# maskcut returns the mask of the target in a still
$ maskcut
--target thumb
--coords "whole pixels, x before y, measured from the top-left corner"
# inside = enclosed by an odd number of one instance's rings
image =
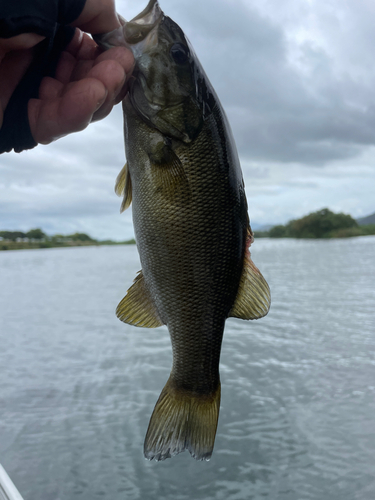
[[[72,23],[72,25],[79,28],[83,31],[87,32],[91,34],[96,34],[109,32],[121,26],[118,16],[116,12],[114,0],[87,0],[82,12],[78,18]]]

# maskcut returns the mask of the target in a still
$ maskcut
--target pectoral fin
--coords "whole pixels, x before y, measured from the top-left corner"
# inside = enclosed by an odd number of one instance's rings
[[[135,279],[133,284],[128,290],[126,295],[117,306],[116,313],[117,317],[122,321],[131,325],[149,328],[155,328],[163,325],[158,313],[156,307],[149,290],[145,282],[142,271],[140,271]]]
[[[123,196],[123,200],[121,205],[120,212],[121,213],[127,209],[130,205],[132,201],[132,187],[130,175],[129,170],[126,162],[116,179],[115,188],[115,192],[119,197]]]
[[[180,159],[172,149],[166,145],[162,144],[159,148],[155,148],[153,152],[149,156],[152,167],[152,174],[156,192],[162,195],[165,201],[171,203],[186,203],[190,200],[191,192],[187,176],[182,163]]]
[[[266,281],[259,270],[252,261],[249,250],[246,250],[244,265],[236,300],[228,316],[247,320],[254,319],[258,319],[266,315],[269,310],[271,302],[270,290]]]

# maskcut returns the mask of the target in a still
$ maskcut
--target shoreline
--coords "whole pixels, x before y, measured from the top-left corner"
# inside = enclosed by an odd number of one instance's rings
[[[130,245],[135,244],[135,240],[134,239],[126,241],[118,242],[109,240],[107,241],[100,241],[82,242],[78,241],[66,242],[52,242],[48,241],[34,242],[16,242],[4,240],[0,242],[0,251],[23,250],[43,249],[54,248],[66,248],[79,247],[113,245]]]
[[[108,240],[110,241],[74,242],[54,243],[46,241],[42,242],[22,242],[0,241],[0,251],[25,250],[45,249],[54,248],[67,248],[95,246],[133,245],[137,244],[134,239],[126,241],[118,242]],[[260,236],[255,234],[255,239],[267,239],[276,240],[283,239],[306,240],[322,240],[320,241],[335,240],[350,239],[367,236],[375,236],[371,234],[362,234],[347,236],[342,236],[318,238],[311,238],[281,237]]]

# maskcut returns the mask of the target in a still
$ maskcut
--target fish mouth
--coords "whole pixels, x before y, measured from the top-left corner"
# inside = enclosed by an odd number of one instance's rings
[[[155,111],[155,113],[161,110],[164,103],[160,98],[159,103],[157,98],[153,95],[151,90],[148,85],[147,78],[139,68],[135,68],[133,72],[132,79],[130,86],[130,94],[133,96],[138,86],[141,89],[147,100],[148,105]]]
[[[156,28],[163,18],[164,14],[159,5],[158,0],[150,0],[148,4],[144,10],[130,21],[121,18],[122,26],[108,33],[97,34],[93,36],[94,40],[102,49],[107,50],[116,46],[124,46],[131,50],[136,59],[142,54],[146,47],[157,44],[157,32]],[[149,36],[152,32],[153,36]]]
[[[133,18],[130,22],[135,22],[139,24],[146,24],[150,25],[155,23],[163,14],[161,10],[159,5],[158,0],[150,0],[148,4],[144,10],[139,14]]]
[[[130,21],[125,23],[122,29],[123,29],[124,39],[133,53],[135,58],[139,57],[147,47],[152,46],[157,44],[157,30],[155,29],[163,19],[164,15],[159,5],[158,0],[150,0],[146,8],[139,14]]]

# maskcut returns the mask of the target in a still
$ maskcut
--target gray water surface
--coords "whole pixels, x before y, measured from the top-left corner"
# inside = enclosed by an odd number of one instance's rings
[[[375,490],[375,237],[327,241],[257,240],[252,248],[253,259],[271,285],[272,303],[270,314],[262,320],[250,322],[233,319],[227,320],[221,359],[222,402],[215,448],[210,462],[195,462],[187,452],[164,462],[147,462],[142,455],[143,442],[150,415],[171,368],[171,349],[166,327],[153,330],[131,327],[118,321],[113,311],[140,268],[136,246],[98,247],[0,252],[0,461],[26,500],[88,500],[103,498],[111,500],[157,498],[172,500],[237,500],[258,499],[297,500],[374,500]]]

